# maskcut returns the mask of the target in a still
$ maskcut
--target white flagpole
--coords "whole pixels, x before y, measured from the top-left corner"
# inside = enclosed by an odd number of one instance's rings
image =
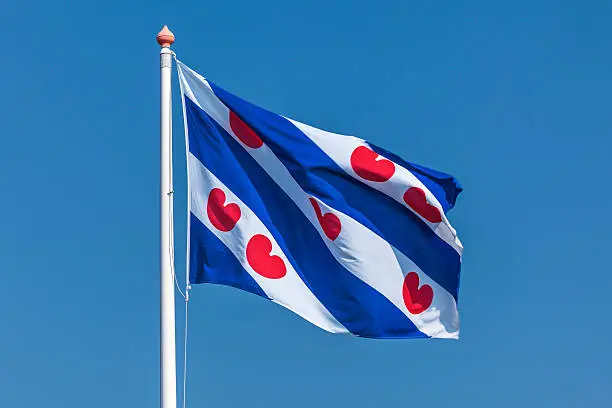
[[[171,223],[173,194],[171,160],[172,149],[171,114],[171,80],[172,52],[169,48],[174,41],[174,36],[165,25],[155,39],[162,48],[160,52],[161,87],[160,131],[161,141],[161,187],[160,194],[161,202],[160,215],[161,227],[160,266],[161,280],[160,353],[160,369],[161,385],[160,404],[161,408],[177,408],[176,389],[175,318],[174,287],[171,253]]]

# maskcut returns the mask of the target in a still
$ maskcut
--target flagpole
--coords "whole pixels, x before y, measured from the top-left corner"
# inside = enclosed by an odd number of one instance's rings
[[[160,276],[161,280],[160,295],[160,408],[177,408],[176,388],[175,320],[174,286],[171,253],[171,223],[173,194],[171,160],[172,149],[171,110],[171,80],[172,52],[169,48],[174,41],[174,36],[166,26],[157,34],[156,40],[161,47],[160,56],[161,86],[160,111],[160,148],[161,153],[160,192],[161,205],[160,219],[161,223],[160,238]]]

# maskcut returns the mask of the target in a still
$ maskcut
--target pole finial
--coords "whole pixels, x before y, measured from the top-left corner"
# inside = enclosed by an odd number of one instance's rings
[[[170,31],[166,25],[165,24],[161,31],[157,34],[156,38],[157,42],[160,46],[165,48],[170,46],[174,43],[175,39],[174,34]]]

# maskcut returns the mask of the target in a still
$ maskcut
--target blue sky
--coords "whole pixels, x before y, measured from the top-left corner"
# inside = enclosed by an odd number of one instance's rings
[[[174,49],[183,61],[226,89],[261,106],[324,129],[361,136],[412,161],[454,174],[466,189],[449,215],[465,246],[460,299],[462,338],[458,341],[380,341],[329,335],[276,305],[235,289],[212,286],[195,286],[191,303],[188,400],[190,406],[338,407],[413,406],[497,407],[604,407],[612,405],[612,353],[610,239],[612,120],[612,53],[610,49],[612,4],[608,1],[421,2],[411,1],[365,2],[358,1],[126,2],[13,2],[3,7],[0,109],[2,113],[0,278],[0,407],[149,407],[158,405],[158,75],[158,47],[153,37],[167,23],[177,36]],[[184,271],[185,189],[182,125],[177,87],[174,100],[177,270]],[[182,341],[182,303],[178,301],[178,342]]]

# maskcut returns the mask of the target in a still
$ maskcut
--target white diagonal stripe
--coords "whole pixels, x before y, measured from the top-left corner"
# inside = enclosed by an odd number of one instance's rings
[[[408,170],[389,159],[384,158],[394,163],[395,171],[392,177],[387,182],[373,182],[358,176],[353,169],[350,162],[350,158],[353,151],[360,146],[370,147],[364,140],[353,136],[342,135],[329,132],[287,118],[304,134],[323,151],[341,168],[355,179],[389,196],[409,209],[433,230],[441,238],[454,248],[461,256],[463,248],[454,228],[452,227],[435,195],[429,191],[421,181]],[[407,189],[415,186],[425,192],[427,201],[438,209],[443,221],[439,223],[433,223],[425,219],[404,202],[403,196]]]
[[[242,266],[257,283],[271,300],[291,310],[320,328],[333,333],[348,333],[347,329],[335,319],[304,283],[270,232],[259,218],[230,190],[206,168],[202,164],[191,152],[188,158],[188,168],[190,180],[190,198],[191,212],[231,251]],[[263,235],[270,239],[272,246],[271,254],[280,257],[285,264],[287,272],[284,277],[277,279],[271,279],[261,276],[250,266],[246,256],[246,247],[249,239],[258,234]],[[241,208],[241,216],[234,228],[227,233],[214,228],[207,215],[207,204],[210,191],[215,188],[219,188],[226,194],[226,203],[235,203]]]

